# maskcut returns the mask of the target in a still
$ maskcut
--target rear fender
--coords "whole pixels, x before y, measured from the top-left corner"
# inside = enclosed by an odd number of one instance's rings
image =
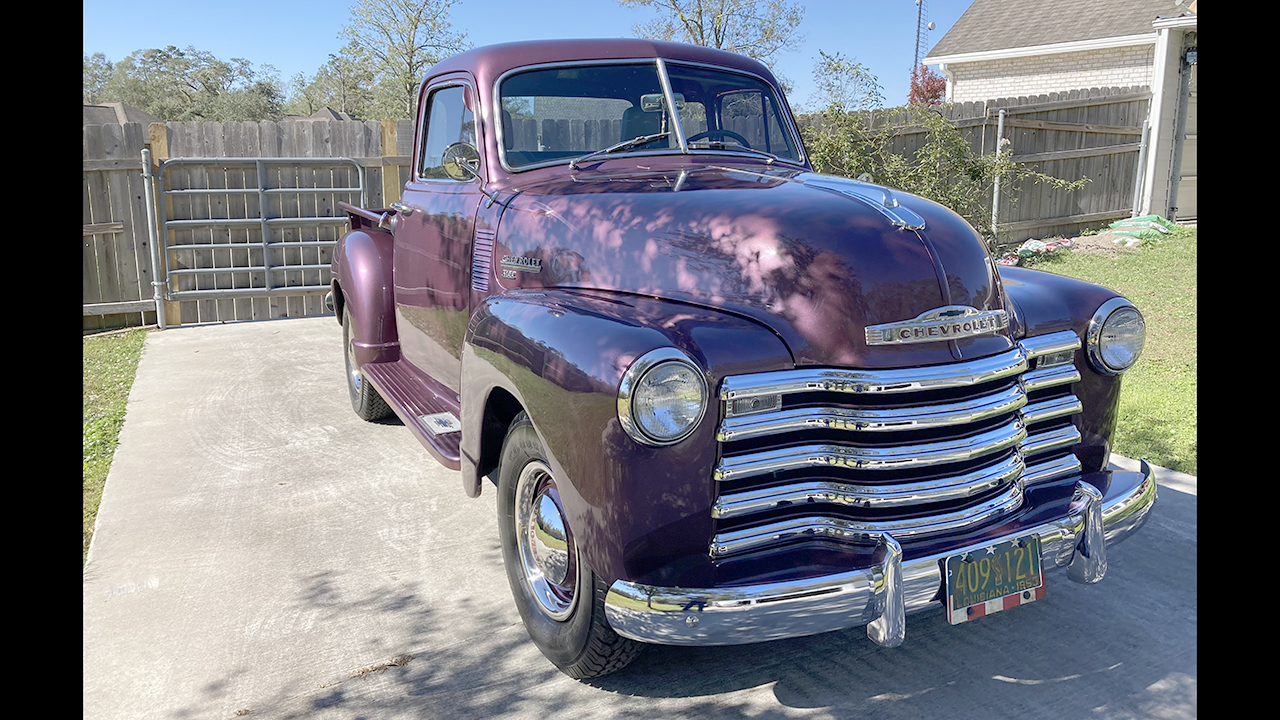
[[[366,225],[350,231],[338,242],[333,256],[332,273],[335,284],[335,310],[340,314],[343,307],[347,308],[352,321],[357,363],[396,361],[399,357],[399,346],[395,318],[392,253],[393,241],[390,233]]]

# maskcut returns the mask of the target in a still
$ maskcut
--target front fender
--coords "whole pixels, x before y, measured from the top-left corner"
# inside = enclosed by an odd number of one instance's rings
[[[531,418],[555,473],[569,524],[589,566],[607,582],[638,578],[683,557],[705,556],[712,533],[713,472],[717,451],[715,432],[720,412],[715,392],[724,376],[794,367],[790,352],[775,334],[751,319],[672,301],[605,292],[549,289],[493,295],[474,313],[464,342],[462,365],[463,483],[478,484],[481,458],[494,456],[482,433],[486,403],[499,389],[515,398]],[[661,346],[678,348],[704,371],[710,393],[708,410],[693,434],[676,444],[660,448],[639,444],[625,432],[616,414],[619,379],[636,358]]]
[[[1121,295],[1107,288],[1075,279],[1040,271],[1014,267],[1001,267],[999,271],[1004,288],[1017,316],[1020,336],[1034,336],[1066,330],[1074,331],[1081,340],[1081,347],[1073,358],[1082,378],[1076,385],[1075,392],[1084,409],[1074,420],[1083,440],[1073,449],[1086,473],[1103,471],[1109,462],[1110,444],[1116,428],[1122,376],[1103,375],[1095,370],[1087,358],[1086,333],[1090,319],[1103,303]]]
[[[359,228],[348,233],[336,245],[332,263],[332,276],[338,286],[335,296],[335,307],[340,315],[342,306],[348,308],[352,321],[358,363],[395,361],[399,358],[399,345],[394,313],[395,305],[393,278],[393,241],[390,233],[370,228]]]

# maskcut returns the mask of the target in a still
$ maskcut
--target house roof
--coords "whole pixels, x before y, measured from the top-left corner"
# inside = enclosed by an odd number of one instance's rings
[[[306,119],[342,120],[353,120],[354,118],[348,113],[341,111],[337,111],[325,106]]]
[[[280,122],[290,121],[337,120],[356,120],[350,114],[343,111],[337,111],[332,109],[327,106],[324,106],[310,116],[290,115],[286,115],[280,119]]]
[[[1085,41],[1097,41],[1141,35],[1155,35],[1152,23],[1158,16],[1179,15],[1187,10],[1187,4],[1177,4],[1175,0],[1076,0],[1070,3],[1059,0],[975,0],[928,54],[924,62],[932,64],[932,58]]]
[[[123,124],[129,122],[133,122],[145,124],[162,121],[158,118],[139,109],[119,102],[106,102],[96,105],[83,105],[83,125]]]

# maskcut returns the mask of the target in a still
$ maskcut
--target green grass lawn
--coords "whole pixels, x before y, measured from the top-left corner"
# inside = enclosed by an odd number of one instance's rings
[[[117,444],[117,438],[124,421],[127,400],[135,375],[146,333],[142,328],[121,333],[86,337],[83,341],[83,563],[86,558],[103,489]]]
[[[1147,241],[1133,250],[1123,250],[1113,256],[1079,250],[1059,251],[1050,256],[1036,259],[1031,267],[1092,282],[1113,289],[1131,300],[1143,314],[1146,322],[1146,345],[1136,365],[1123,375],[1119,421],[1112,450],[1131,459],[1144,457],[1154,464],[1195,475],[1197,471],[1197,339],[1196,316],[1197,276],[1197,232],[1195,227],[1181,227],[1161,241]]]

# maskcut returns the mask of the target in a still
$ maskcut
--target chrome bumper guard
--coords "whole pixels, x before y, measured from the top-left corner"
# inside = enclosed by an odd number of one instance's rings
[[[1034,533],[1040,537],[1043,568],[1065,567],[1069,580],[1090,584],[1100,581],[1107,571],[1106,545],[1117,543],[1141,527],[1157,497],[1156,481],[1149,465],[1144,459],[1139,472],[1113,472],[1106,497],[1091,485],[1079,480],[1066,517],[1003,537],[986,539],[980,544],[904,561],[899,543],[887,532],[879,536],[880,565],[853,571],[797,581],[709,589],[665,588],[618,581],[611,586],[605,601],[606,617],[616,633],[639,641],[671,645],[735,645],[795,637],[866,625],[869,639],[886,647],[900,646],[905,636],[905,614],[942,606],[936,599],[941,587],[941,561],[951,554],[978,550],[990,544]]]

